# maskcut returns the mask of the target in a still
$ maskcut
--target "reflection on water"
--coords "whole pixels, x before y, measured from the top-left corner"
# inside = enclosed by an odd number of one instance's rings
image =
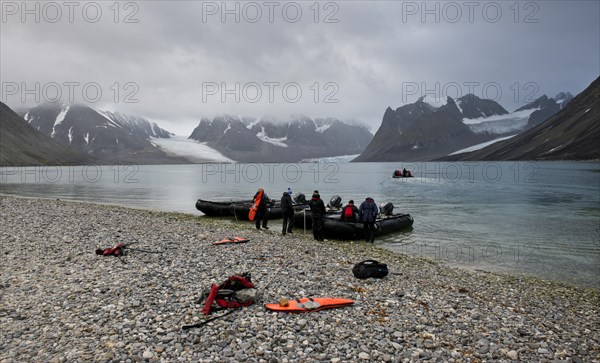
[[[309,196],[317,189],[326,202],[334,195],[340,195],[344,202],[352,198],[358,203],[371,195],[378,203],[392,201],[396,212],[411,213],[415,220],[413,229],[382,238],[377,242],[386,248],[469,268],[523,273],[600,287],[600,167],[596,163],[545,162],[470,162],[450,163],[240,164],[214,164],[159,166],[108,166],[28,168],[1,168],[1,192],[26,196],[70,199],[200,215],[194,206],[198,198],[213,200],[248,199],[262,186],[270,198],[279,199],[288,186],[296,193],[301,192]],[[391,172],[405,167],[414,172],[415,178],[392,179]]]

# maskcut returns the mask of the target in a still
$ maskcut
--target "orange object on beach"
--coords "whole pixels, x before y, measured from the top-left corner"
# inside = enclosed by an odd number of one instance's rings
[[[269,310],[281,312],[297,313],[318,311],[326,309],[337,308],[351,305],[355,302],[349,299],[322,297],[318,297],[314,298],[305,298],[290,300],[288,300],[286,304],[279,303],[265,304],[265,307]]]
[[[249,212],[248,217],[250,221],[254,221],[256,214],[258,210],[258,205],[260,204],[264,191],[261,189],[258,193],[257,197],[255,198],[251,207],[250,208]]]
[[[216,245],[223,244],[236,243],[245,243],[251,240],[248,240],[250,239],[239,237],[234,237],[232,238],[226,238],[219,241],[216,241],[211,244]]]

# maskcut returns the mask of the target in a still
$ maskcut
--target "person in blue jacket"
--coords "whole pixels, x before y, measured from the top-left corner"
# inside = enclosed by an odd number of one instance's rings
[[[379,211],[377,206],[372,197],[367,197],[364,202],[362,202],[359,208],[359,215],[361,220],[362,220],[365,233],[366,242],[374,243],[375,233],[375,222]]]

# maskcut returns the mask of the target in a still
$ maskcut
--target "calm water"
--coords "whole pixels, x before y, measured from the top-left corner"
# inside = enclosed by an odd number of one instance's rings
[[[199,198],[212,200],[249,199],[259,187],[264,187],[270,198],[280,198],[282,191],[289,187],[308,196],[317,188],[326,202],[335,194],[339,194],[345,203],[349,198],[359,202],[369,195],[378,202],[391,201],[397,211],[411,213],[415,220],[412,230],[381,238],[376,242],[387,248],[467,268],[527,274],[600,288],[600,167],[599,163],[547,162],[459,162],[455,163],[339,163],[303,164],[218,164],[159,166],[115,166],[1,168],[1,193],[28,196],[38,196],[116,204],[132,207],[200,214],[195,208],[195,201]],[[391,179],[392,170],[403,167],[412,170],[417,177],[409,179]]]

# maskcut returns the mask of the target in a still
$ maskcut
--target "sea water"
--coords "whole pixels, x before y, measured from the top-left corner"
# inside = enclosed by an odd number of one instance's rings
[[[278,199],[289,186],[295,194],[302,192],[309,198],[315,189],[327,203],[333,195],[340,195],[345,203],[352,198],[358,206],[368,195],[378,203],[393,202],[395,212],[410,213],[414,219],[414,228],[379,238],[376,242],[384,248],[437,261],[459,267],[537,276],[587,286],[600,287],[600,164],[596,162],[515,162],[341,163],[322,163],[157,165],[153,166],[123,165],[51,167],[6,167],[0,169],[0,192],[14,195],[78,200],[165,211],[174,211],[202,215],[195,208],[196,199],[223,200],[251,198],[259,187],[263,187],[269,198]],[[392,171],[404,168],[411,170],[415,178],[392,179]]]

